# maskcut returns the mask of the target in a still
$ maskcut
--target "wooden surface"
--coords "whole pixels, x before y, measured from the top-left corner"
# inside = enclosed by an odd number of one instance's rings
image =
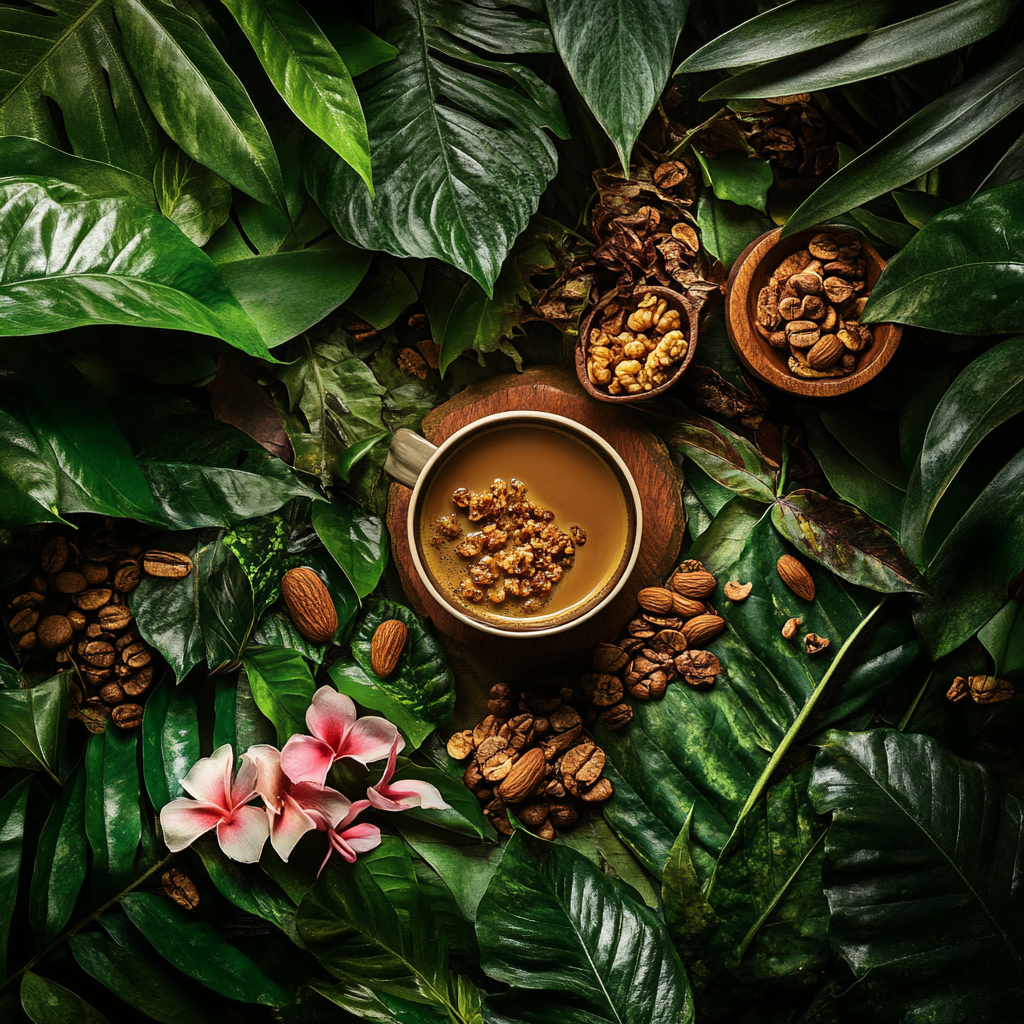
[[[596,317],[602,313],[602,309],[594,309],[583,319],[575,352],[575,362],[577,378],[587,394],[599,401],[614,404],[634,404],[662,396],[670,388],[678,382],[692,362],[697,345],[700,307],[680,293],[668,288],[657,286],[642,286],[635,291],[634,296],[652,293],[659,299],[664,298],[669,304],[669,308],[676,309],[687,324],[688,350],[681,362],[675,367],[669,380],[648,392],[628,393],[613,395],[590,382],[586,366],[586,356],[590,331]]]
[[[892,358],[900,341],[901,328],[894,324],[873,325],[874,344],[862,353],[857,369],[847,376],[829,379],[806,379],[794,376],[787,366],[788,350],[774,349],[755,327],[758,295],[782,260],[806,246],[813,236],[823,230],[848,231],[843,227],[824,226],[810,229],[780,240],[781,228],[769,232],[754,240],[737,259],[728,279],[725,303],[726,321],[730,340],[742,363],[760,379],[782,390],[811,397],[829,397],[847,393],[861,386],[878,374]],[[864,260],[866,291],[870,292],[885,266],[885,262],[875,249],[859,235],[862,247],[861,256]]]
[[[539,669],[562,676],[561,686],[574,681],[565,666],[585,655],[594,644],[613,638],[636,611],[636,595],[643,586],[660,585],[672,569],[681,544],[684,525],[680,477],[663,443],[642,425],[629,410],[598,404],[584,393],[571,370],[563,367],[540,367],[518,374],[501,375],[470,387],[426,416],[423,425],[424,436],[438,444],[458,429],[486,415],[509,410],[533,410],[560,414],[591,428],[613,446],[633,474],[641,497],[644,525],[638,564],[615,600],[598,615],[562,633],[546,637],[497,637],[475,629],[456,619],[430,596],[414,571],[405,523],[412,490],[394,482],[390,488],[387,519],[394,556],[405,593],[415,611],[432,621],[455,669],[459,695],[456,721],[469,721],[485,699],[486,688],[498,680],[513,685],[537,682]]]

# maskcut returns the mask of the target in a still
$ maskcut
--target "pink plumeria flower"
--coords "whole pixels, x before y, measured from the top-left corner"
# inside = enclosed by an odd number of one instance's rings
[[[343,757],[349,757],[365,765],[387,757],[390,748],[399,736],[396,726],[382,718],[369,716],[357,719],[355,705],[351,699],[328,686],[316,690],[305,716],[311,735],[293,735],[286,743],[281,752],[280,768],[292,782],[311,782],[322,786],[333,763]]]
[[[370,804],[378,809],[395,812],[415,807],[421,807],[429,809],[445,809],[450,806],[444,801],[436,787],[426,782],[418,780],[409,780],[390,783],[394,774],[397,755],[403,744],[400,737],[392,743],[387,767],[380,781],[374,786],[367,790],[367,797]]]
[[[318,877],[329,860],[332,853],[336,852],[349,863],[354,863],[358,854],[368,852],[381,845],[381,833],[378,827],[368,823],[351,825],[355,818],[371,804],[367,799],[351,803],[344,817],[332,826],[324,827],[329,843],[328,851],[318,872]]]
[[[331,788],[307,782],[292,783],[281,769],[281,751],[270,745],[253,745],[247,753],[257,766],[256,790],[264,802],[269,823],[271,845],[282,861],[287,862],[296,844],[305,833],[320,828],[332,827],[342,820],[350,808],[351,802],[341,793]]]
[[[229,858],[244,863],[254,863],[258,861],[269,832],[269,824],[264,808],[248,804],[256,795],[257,766],[247,755],[243,755],[237,776],[232,780],[235,758],[230,744],[225,744],[215,750],[211,756],[199,760],[181,781],[182,789],[191,796],[178,798],[165,805],[159,815],[166,845],[173,852],[180,852],[210,830],[215,829],[220,848]]]

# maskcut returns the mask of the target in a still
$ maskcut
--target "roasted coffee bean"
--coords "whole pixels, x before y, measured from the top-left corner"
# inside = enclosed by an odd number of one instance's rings
[[[140,640],[139,634],[134,630],[130,630],[115,640],[115,646],[116,650],[121,651],[126,647]]]
[[[609,731],[614,731],[624,727],[630,723],[633,717],[633,711],[631,707],[625,703],[621,703],[605,709],[600,713],[599,719]]]
[[[152,683],[153,673],[153,667],[147,666],[133,675],[123,678],[121,684],[126,695],[130,697],[138,697],[147,691]]]
[[[566,791],[572,795],[579,796],[582,790],[596,782],[601,775],[605,764],[605,756],[603,751],[587,740],[567,752],[563,758],[559,767],[559,773]]]
[[[69,551],[67,540],[63,537],[58,536],[50,539],[43,547],[40,560],[41,567],[48,573],[57,573],[62,570],[67,560]]]
[[[130,610],[126,605],[111,605],[100,608],[98,616],[99,623],[107,630],[116,631],[124,629],[134,620]]]
[[[85,665],[80,670],[82,677],[90,684],[94,687],[99,687],[103,685],[114,678],[114,671],[110,668],[97,668]]]
[[[99,697],[105,702],[112,705],[117,704],[124,700],[126,693],[117,682],[110,682],[103,686],[98,693]]]
[[[51,615],[42,620],[38,628],[39,640],[46,649],[55,650],[66,645],[71,641],[73,634],[73,629],[69,618],[61,615]]]
[[[143,716],[143,709],[138,703],[121,704],[114,708],[111,713],[112,720],[121,730],[130,730],[138,727],[142,724]]]
[[[109,570],[107,566],[96,562],[85,562],[80,567],[80,571],[86,580],[88,584],[94,586],[107,580],[109,574]]]
[[[150,649],[141,641],[127,647],[121,651],[121,658],[124,664],[132,669],[139,669],[149,664],[152,656]]]
[[[30,651],[35,650],[38,646],[38,637],[35,631],[29,630],[21,635],[18,641],[18,649],[24,651]]]
[[[559,733],[565,732],[574,728],[581,724],[581,718],[578,711],[574,707],[564,704],[550,714],[549,719],[550,725],[554,732]]]
[[[77,631],[81,630],[86,626],[87,620],[85,614],[79,610],[72,610],[67,613],[67,618],[73,630]]]
[[[588,673],[581,678],[581,685],[584,693],[593,704],[599,707],[609,707],[620,702],[623,696],[623,683],[618,676],[608,673]]]
[[[143,555],[142,568],[150,576],[174,579],[181,579],[189,575],[192,570],[192,562],[189,556],[175,552],[157,551],[148,551]]]
[[[84,611],[94,611],[100,608],[109,602],[113,592],[107,588],[96,588],[87,590],[83,593],[77,593],[73,599],[78,608]]]
[[[21,634],[33,629],[39,620],[39,614],[34,608],[23,608],[15,612],[9,620],[9,627],[14,634]]]
[[[116,660],[116,652],[111,644],[97,640],[93,640],[86,643],[83,651],[80,647],[81,657],[90,664],[98,668],[109,668],[113,666]]]
[[[195,885],[186,875],[176,868],[172,869],[161,876],[161,883],[166,894],[171,897],[174,901],[187,910],[194,910],[198,907],[200,900],[199,894]]]
[[[141,576],[141,571],[138,562],[134,560],[128,560],[120,564],[115,571],[113,582],[115,589],[122,593],[127,593],[133,590],[139,583]]]
[[[40,605],[45,601],[45,597],[42,593],[38,593],[34,591],[29,591],[19,595],[10,601],[7,607],[10,609],[19,609],[29,607],[36,607]]]
[[[80,573],[76,571],[63,571],[57,575],[54,581],[55,589],[59,592],[65,594],[77,594],[85,590],[88,585],[86,578]]]

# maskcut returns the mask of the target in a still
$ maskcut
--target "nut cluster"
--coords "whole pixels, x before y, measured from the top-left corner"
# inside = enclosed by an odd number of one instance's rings
[[[39,542],[39,571],[26,578],[27,588],[9,599],[7,626],[17,638],[17,646],[26,666],[48,671],[65,667],[74,668],[77,677],[72,684],[70,717],[78,717],[91,732],[102,732],[108,716],[121,729],[132,729],[142,723],[142,702],[153,681],[152,652],[136,631],[126,595],[138,585],[142,574],[177,580],[189,575],[193,566],[188,556],[172,552],[144,551],[140,544],[123,542],[117,535],[117,522],[108,518],[103,525],[74,535],[49,529],[29,534]]]
[[[946,694],[948,700],[956,702],[970,697],[975,703],[983,705],[1009,702],[1012,698],[1014,691],[1011,683],[990,675],[976,675],[968,677],[957,676]]]
[[[667,383],[672,375],[672,368],[685,358],[689,348],[685,324],[678,309],[670,308],[668,300],[647,291],[638,293],[628,305],[611,302],[602,310],[600,326],[591,328],[587,341],[586,366],[589,382],[613,395],[632,394],[648,392]]]
[[[842,377],[856,370],[859,354],[873,345],[873,332],[858,321],[869,296],[865,292],[865,263],[860,257],[861,244],[854,234],[821,232],[812,238],[807,249],[800,250],[782,261],[758,296],[755,325],[773,348],[789,351],[788,365],[792,375],[810,379]]]
[[[499,683],[490,688],[489,713],[475,728],[452,735],[447,744],[448,754],[457,761],[472,757],[463,775],[463,782],[484,805],[484,814],[498,832],[509,835],[513,832],[506,813],[510,809],[520,822],[547,840],[576,825],[582,805],[604,802],[614,794],[611,782],[602,775],[606,756],[584,729],[588,719],[593,720],[593,711],[575,691],[565,687],[557,694],[521,693],[516,701],[509,686]]]

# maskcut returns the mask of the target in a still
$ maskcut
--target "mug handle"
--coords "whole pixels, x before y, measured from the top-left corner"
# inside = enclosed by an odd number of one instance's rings
[[[415,431],[401,427],[393,436],[384,467],[385,471],[399,483],[410,488],[414,487],[425,464],[436,451],[437,447]]]

